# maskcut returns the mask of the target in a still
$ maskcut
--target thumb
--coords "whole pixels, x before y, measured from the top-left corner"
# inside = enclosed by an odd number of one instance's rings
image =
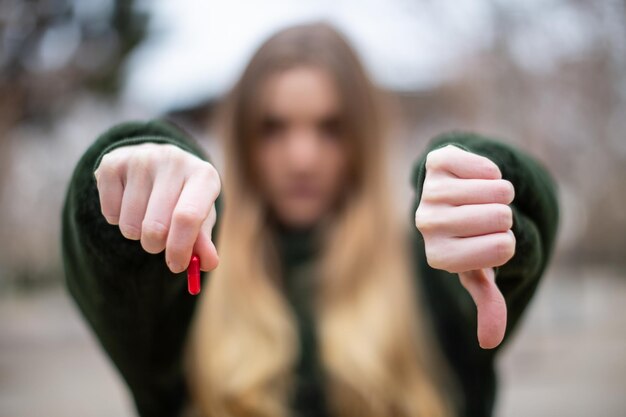
[[[482,269],[459,273],[460,282],[470,294],[476,304],[477,310],[477,322],[478,324],[477,333],[479,344],[483,349],[489,349],[497,347],[502,341],[505,334],[507,318],[507,307],[503,296],[495,282],[495,273],[493,268],[484,268]]]

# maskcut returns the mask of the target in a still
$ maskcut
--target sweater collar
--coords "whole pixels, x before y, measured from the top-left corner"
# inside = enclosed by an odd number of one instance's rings
[[[300,228],[291,227],[277,222],[274,226],[275,234],[277,239],[278,249],[284,262],[288,265],[294,265],[314,258],[320,253],[320,238],[322,227],[321,225],[315,225],[310,227]]]

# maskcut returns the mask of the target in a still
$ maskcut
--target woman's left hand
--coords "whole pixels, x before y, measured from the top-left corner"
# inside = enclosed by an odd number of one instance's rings
[[[426,172],[420,203],[415,215],[416,226],[424,238],[427,261],[431,267],[458,274],[461,283],[473,298],[478,310],[478,341],[482,348],[495,348],[504,339],[507,311],[504,297],[496,285],[494,267],[503,265],[513,257],[516,243],[514,234],[511,230],[513,223],[512,211],[509,205],[514,200],[514,186],[508,181],[503,179],[499,167],[488,158],[449,145],[430,152],[426,159]]]

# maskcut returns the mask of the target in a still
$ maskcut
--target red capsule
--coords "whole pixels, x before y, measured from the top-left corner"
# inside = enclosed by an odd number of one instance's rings
[[[200,291],[201,286],[200,279],[200,260],[199,255],[193,254],[190,261],[187,271],[188,285],[188,292],[193,295],[197,295]]]

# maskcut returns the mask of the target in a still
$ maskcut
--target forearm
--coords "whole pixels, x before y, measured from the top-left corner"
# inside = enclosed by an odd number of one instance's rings
[[[163,254],[152,255],[144,251],[139,241],[125,239],[118,227],[109,224],[101,213],[98,191],[93,173],[103,155],[118,147],[148,142],[174,144],[204,159],[202,151],[193,141],[171,127],[160,122],[145,123],[126,123],[115,127],[104,133],[90,146],[77,165],[67,191],[62,220],[62,245],[67,288],[104,348],[131,388],[141,415],[170,415],[179,405],[183,384],[181,377],[179,359],[188,324],[191,318],[196,300],[186,294],[186,283],[183,277],[172,273],[167,269]]]

